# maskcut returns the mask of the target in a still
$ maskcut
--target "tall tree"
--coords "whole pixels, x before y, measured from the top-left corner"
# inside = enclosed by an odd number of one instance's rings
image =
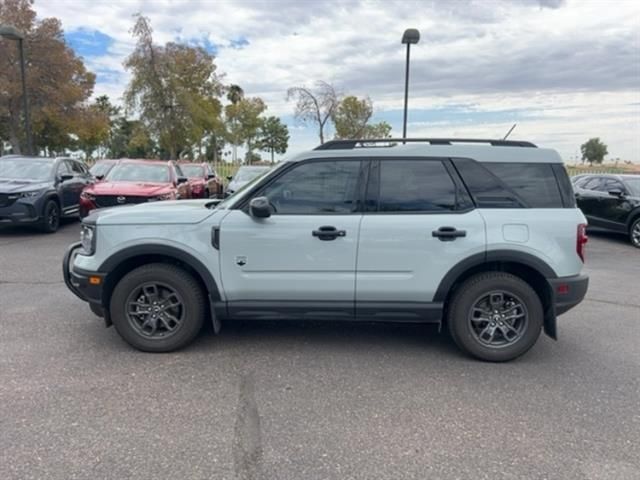
[[[85,154],[86,159],[90,159],[97,148],[105,143],[109,136],[110,126],[110,120],[107,114],[95,103],[82,108],[76,119],[77,123],[74,129],[75,134],[77,137],[77,145]]]
[[[244,91],[239,85],[233,84],[227,88],[227,98],[232,104],[236,104],[244,98]]]
[[[271,116],[263,120],[258,133],[258,144],[260,149],[270,152],[271,156],[271,163],[274,163],[274,153],[284,154],[288,148],[289,134],[288,128],[285,124],[281,123],[280,119],[273,116]]]
[[[157,141],[162,152],[172,158],[177,158],[181,153],[186,152],[192,155],[193,145],[199,145],[204,134],[212,129],[221,111],[221,105],[218,98],[222,93],[222,86],[217,78],[214,58],[202,48],[169,42],[163,46],[154,44],[150,22],[146,17],[138,15],[132,33],[137,39],[137,44],[133,52],[125,62],[125,68],[131,71],[132,77],[125,93],[125,102],[129,109],[138,112],[147,130]]]
[[[252,98],[244,98],[237,103],[225,106],[225,113],[228,123],[228,140],[234,145],[246,144],[248,154],[247,158],[251,158],[251,153],[255,146],[255,140],[262,122],[261,114],[267,109],[266,105],[262,99],[256,97]]]
[[[296,105],[294,113],[296,118],[304,122],[308,122],[313,124],[317,127],[320,143],[323,144],[325,136],[324,131],[326,124],[333,114],[339,103],[339,96],[333,86],[323,81],[317,81],[314,89],[303,87],[292,87],[287,90],[287,100],[296,99]]]
[[[600,139],[596,137],[588,140],[588,141],[581,145],[582,161],[588,161],[591,166],[594,163],[601,164],[608,153],[607,145],[603,143]]]
[[[372,102],[369,98],[359,99],[354,96],[348,96],[341,100],[333,114],[332,119],[334,123],[336,139],[382,138],[390,138],[391,127],[388,123],[384,122],[373,124],[368,124],[373,114],[373,106]]]
[[[95,80],[95,75],[87,71],[82,61],[65,42],[60,21],[55,18],[37,19],[31,0],[0,0],[0,24],[12,25],[25,34],[24,44],[26,68],[27,92],[29,99],[34,143],[37,151],[39,146],[48,151],[61,151],[72,143],[71,133],[76,122],[76,117],[84,103],[91,95]],[[22,118],[23,110],[20,65],[16,42],[2,39],[0,43],[0,131],[10,143],[15,153],[23,151],[25,143]]]

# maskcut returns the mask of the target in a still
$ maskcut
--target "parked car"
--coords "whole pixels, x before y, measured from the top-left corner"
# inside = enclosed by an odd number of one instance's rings
[[[102,208],[164,200],[172,200],[190,198],[190,189],[187,179],[174,161],[140,160],[120,160],[108,173],[104,180],[89,186],[83,190],[80,199],[80,217],[86,217],[92,210]]]
[[[266,173],[272,167],[262,166],[242,166],[237,171],[235,175],[226,177],[229,181],[226,191],[226,196],[230,196],[252,180]]]
[[[582,210],[589,222],[589,226],[601,228],[614,232],[627,234],[632,245],[640,249],[640,175],[625,175],[600,174],[583,176],[574,182],[574,190],[578,207]]]
[[[213,196],[220,199],[223,196],[224,186],[221,180],[211,166],[207,162],[200,163],[184,162],[180,162],[180,167],[185,175],[189,180],[191,186],[192,198],[210,198]]]
[[[31,157],[15,155],[0,157],[0,225],[12,225],[21,224],[38,226],[43,232],[52,233],[58,230],[61,217],[78,217],[80,195],[83,188],[92,183],[92,177],[82,162],[68,158]]]
[[[83,221],[81,241],[69,247],[63,262],[66,285],[136,349],[164,353],[190,344],[207,318],[218,332],[223,319],[315,319],[417,322],[445,324],[459,348],[484,361],[507,361],[522,355],[534,345],[542,331],[557,339],[556,317],[581,302],[589,285],[583,270],[586,219],[577,207],[568,176],[558,153],[526,142],[491,140],[422,139],[420,144],[398,140],[386,147],[359,140],[331,141],[282,163],[215,207],[206,200],[141,205],[92,214]]]
[[[95,162],[93,166],[89,170],[92,176],[98,180],[103,180],[111,169],[117,164],[118,160],[106,159],[102,159],[104,160],[99,160]]]

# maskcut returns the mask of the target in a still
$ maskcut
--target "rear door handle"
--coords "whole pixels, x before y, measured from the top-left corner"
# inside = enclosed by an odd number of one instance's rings
[[[454,227],[447,226],[443,226],[436,230],[432,231],[432,236],[438,238],[442,241],[452,241],[459,237],[466,237],[466,230],[459,230]]]
[[[326,241],[333,240],[338,237],[346,237],[346,230],[338,230],[333,226],[322,226],[315,230],[312,231],[312,236],[319,238],[321,240]]]

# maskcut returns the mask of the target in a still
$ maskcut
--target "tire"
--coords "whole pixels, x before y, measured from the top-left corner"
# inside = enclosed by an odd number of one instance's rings
[[[503,362],[512,360],[526,353],[536,342],[541,332],[543,324],[543,308],[539,297],[529,284],[514,275],[502,272],[490,272],[475,275],[466,280],[453,294],[448,305],[448,327],[451,335],[458,347],[466,353],[481,360],[492,362]]]
[[[155,263],[142,266],[126,274],[115,287],[110,303],[111,319],[116,329],[123,339],[136,349],[147,352],[170,352],[184,347],[193,341],[203,325],[205,310],[205,297],[199,285],[193,277],[182,269],[173,265]],[[170,308],[166,305],[177,303],[181,306]],[[155,315],[153,309],[163,309]]]
[[[632,245],[637,248],[640,248],[640,217],[637,217],[632,223],[629,230],[629,238]]]
[[[58,230],[60,225],[61,215],[60,208],[58,204],[55,200],[48,200],[45,205],[43,211],[43,217],[39,226],[41,231],[45,233],[54,233]]]

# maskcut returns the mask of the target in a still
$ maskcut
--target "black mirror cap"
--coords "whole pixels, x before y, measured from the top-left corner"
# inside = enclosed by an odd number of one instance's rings
[[[61,174],[60,177],[60,181],[62,181],[62,182],[70,180],[74,178],[74,175],[72,174]]]
[[[207,177],[207,179],[211,180],[212,179],[216,178],[215,174],[208,174]]]
[[[257,218],[266,218],[270,217],[272,212],[269,200],[265,197],[254,197],[249,203],[249,208],[251,216]]]
[[[95,178],[96,180],[101,181],[105,178],[105,175],[103,174],[99,175],[96,175]]]
[[[618,189],[613,189],[609,191],[608,190],[608,194],[612,196],[620,197],[624,195],[624,193],[622,190]]]
[[[179,176],[178,178],[177,176],[177,184],[179,184],[186,183],[188,180],[188,178],[183,176]]]
[[[225,178],[229,181],[231,181],[233,177],[233,176],[230,175]]]

